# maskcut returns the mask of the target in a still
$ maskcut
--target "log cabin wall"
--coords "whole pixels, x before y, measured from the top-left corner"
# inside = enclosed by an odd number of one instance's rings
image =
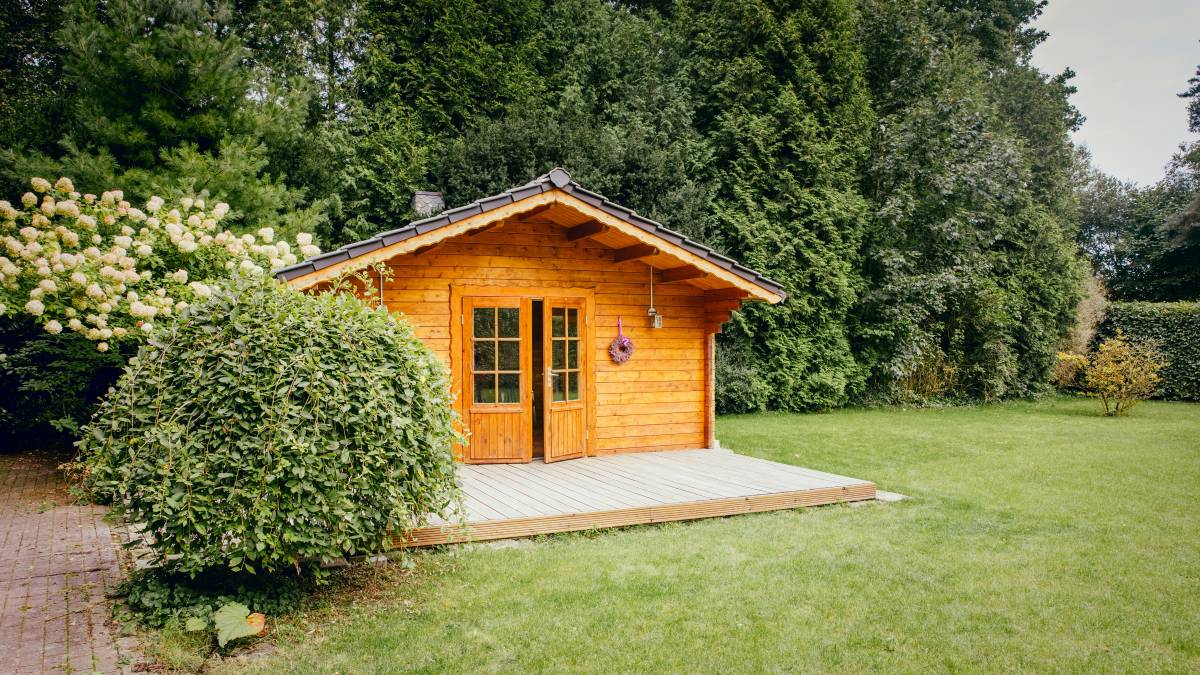
[[[511,219],[482,231],[449,239],[425,250],[389,259],[394,278],[384,285],[383,301],[390,311],[403,313],[416,327],[416,333],[447,365],[451,365],[451,321],[458,321],[458,309],[450,307],[452,285],[545,288],[550,295],[554,288],[593,289],[595,306],[592,357],[595,369],[595,437],[591,444],[595,454],[708,447],[712,435],[710,341],[703,290],[685,282],[655,285],[655,306],[663,316],[663,328],[651,329],[647,312],[649,300],[649,269],[639,261],[615,263],[613,249],[588,238],[568,242],[563,226],[537,216],[527,220]],[[622,317],[625,334],[633,340],[636,350],[629,362],[618,366],[608,357],[608,346],[617,333],[617,318]]]

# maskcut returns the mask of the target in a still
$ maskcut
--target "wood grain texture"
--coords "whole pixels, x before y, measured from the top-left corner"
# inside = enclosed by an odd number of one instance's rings
[[[473,236],[453,237],[420,257],[402,256],[387,261],[395,274],[384,286],[383,301],[391,311],[400,313],[415,326],[417,335],[452,369],[452,386],[465,419],[467,411],[462,409],[464,382],[460,364],[466,357],[460,311],[464,297],[588,298],[591,316],[582,345],[587,349],[587,418],[582,422],[594,428],[588,442],[589,454],[600,454],[707,446],[707,362],[708,357],[707,304],[731,301],[727,294],[706,297],[705,290],[688,284],[673,284],[655,289],[655,305],[663,316],[663,328],[652,329],[646,312],[649,302],[649,272],[641,261],[613,262],[613,249],[586,238],[568,241],[568,228],[542,219],[524,222],[513,219]],[[606,350],[616,334],[617,318],[635,345],[634,358],[622,365],[613,364]]]
[[[463,466],[459,476],[467,501],[466,514],[452,522],[439,521],[393,540],[397,546],[423,546],[472,540],[497,539],[711,517],[873,499],[876,487],[871,482],[721,451],[696,449],[673,452],[651,452],[591,458],[552,464],[538,462],[515,465]]]
[[[580,380],[577,395],[573,400],[555,401],[550,378],[546,378],[544,384],[544,461],[551,462],[587,456],[591,427],[588,422],[588,401],[592,399],[595,378],[590,351],[583,347],[577,357],[578,361],[573,366],[561,356],[564,369],[574,369]],[[578,348],[588,344],[587,328],[592,322],[589,315],[593,311],[587,297],[569,298],[548,296],[543,299],[544,361],[545,367],[554,371],[552,350],[566,349],[562,342],[570,339]],[[572,309],[578,314],[572,330],[563,336],[556,336],[552,330],[554,310],[568,312]],[[566,317],[564,327],[572,328],[572,322]],[[565,356],[565,351],[558,352]]]

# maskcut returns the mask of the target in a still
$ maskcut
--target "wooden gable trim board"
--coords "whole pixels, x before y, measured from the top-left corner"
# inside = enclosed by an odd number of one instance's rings
[[[415,251],[438,241],[468,233],[492,223],[504,220],[543,205],[551,205],[556,201],[554,191],[537,194],[492,210],[471,216],[394,244],[377,249],[368,253],[332,264],[320,270],[291,279],[288,283],[300,290],[337,278],[344,270],[367,266]]]
[[[568,229],[567,240],[576,240],[597,234],[607,228],[611,228],[677,259],[696,270],[674,268],[663,272],[663,283],[712,276],[729,285],[744,290],[750,298],[775,303],[782,301],[783,297],[737,275],[710,261],[591,205],[558,188],[531,196],[498,208],[473,215],[389,246],[385,246],[365,254],[334,263],[320,270],[291,279],[289,283],[300,290],[333,279],[347,269],[356,269],[420,250],[442,240],[468,233],[529,211],[534,208],[558,203],[569,207],[590,218],[591,222]]]
[[[548,209],[552,208],[553,204],[547,204],[529,210],[529,211],[523,213],[517,218],[522,222],[527,222]]]

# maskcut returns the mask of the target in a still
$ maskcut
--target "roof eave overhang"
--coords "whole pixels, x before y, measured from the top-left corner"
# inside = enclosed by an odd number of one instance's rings
[[[775,305],[787,296],[778,284],[724,256],[579,186],[557,168],[547,178],[440,214],[315,257],[301,263],[273,272],[277,277],[302,290],[333,279],[349,271],[357,270],[478,229],[541,207],[562,204],[597,222],[650,246],[686,265],[692,266],[727,285],[745,292],[748,300],[761,300]]]

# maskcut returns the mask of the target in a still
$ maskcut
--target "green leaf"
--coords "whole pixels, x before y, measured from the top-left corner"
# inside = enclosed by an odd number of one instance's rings
[[[198,617],[189,617],[185,622],[184,629],[188,632],[196,632],[204,630],[208,628],[209,622]]]
[[[220,607],[213,615],[213,621],[217,631],[218,644],[222,647],[234,640],[255,635],[263,628],[247,621],[251,611],[244,605],[237,602],[231,602]]]

